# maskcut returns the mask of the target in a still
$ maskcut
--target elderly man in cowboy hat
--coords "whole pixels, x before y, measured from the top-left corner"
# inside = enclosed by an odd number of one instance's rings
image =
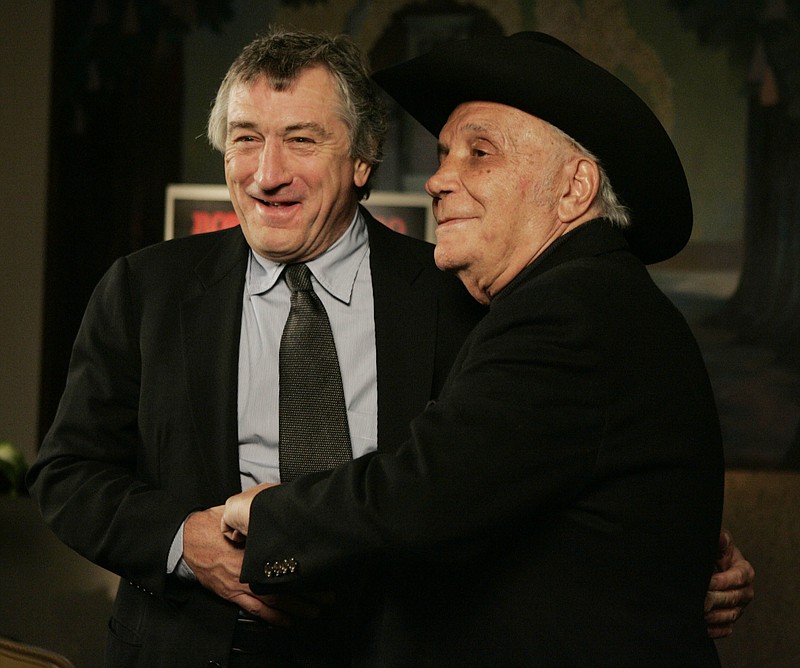
[[[364,666],[718,666],[717,654],[703,622],[703,602],[717,547],[723,492],[723,460],[717,413],[701,355],[684,319],[648,276],[645,264],[670,258],[685,245],[692,227],[692,206],[682,166],[668,135],[645,104],[624,84],[559,41],[537,32],[456,42],[375,75],[378,82],[439,139],[440,167],[427,183],[438,223],[436,257],[439,268],[456,273],[476,299],[490,310],[465,343],[442,392],[412,424],[412,438],[391,455],[371,454],[329,472],[301,477],[290,484],[231,497],[226,506],[222,527],[232,540],[246,540],[242,579],[259,593],[317,589],[335,574],[380,566],[383,602],[364,634]]]

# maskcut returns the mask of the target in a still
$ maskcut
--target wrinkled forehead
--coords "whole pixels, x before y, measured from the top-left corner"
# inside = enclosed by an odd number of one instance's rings
[[[445,142],[456,137],[483,136],[504,140],[512,143],[549,140],[554,141],[565,135],[549,123],[529,113],[512,106],[496,102],[475,100],[459,104],[450,114],[439,135],[440,142]]]

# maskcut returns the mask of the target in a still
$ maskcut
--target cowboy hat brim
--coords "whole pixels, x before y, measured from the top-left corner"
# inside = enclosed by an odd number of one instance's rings
[[[653,112],[630,88],[614,76],[553,37],[538,32],[524,32],[505,37],[479,37],[460,40],[443,45],[423,55],[374,73],[373,79],[431,133],[437,137],[451,113],[459,104],[470,101],[496,102],[517,108],[554,125],[592,152],[600,160],[618,197],[629,210],[631,223],[625,234],[632,249],[645,263],[659,262],[674,256],[686,245],[692,231],[692,205],[686,177],[680,160],[669,136]]]

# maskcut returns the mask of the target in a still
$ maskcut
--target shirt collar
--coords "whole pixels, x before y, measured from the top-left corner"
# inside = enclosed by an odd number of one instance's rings
[[[318,283],[330,294],[343,303],[350,303],[354,284],[359,267],[366,254],[368,246],[368,238],[365,221],[358,206],[353,219],[345,232],[330,248],[313,260],[306,263]],[[286,264],[273,262],[250,250],[245,289],[249,295],[256,295],[269,292],[278,282]]]

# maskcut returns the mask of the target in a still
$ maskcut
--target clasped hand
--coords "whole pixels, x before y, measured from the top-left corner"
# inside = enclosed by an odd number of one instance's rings
[[[255,595],[248,585],[240,582],[244,553],[244,544],[248,531],[250,503],[257,493],[272,485],[262,484],[230,498],[226,504],[193,513],[185,522],[183,539],[183,558],[194,574],[199,583],[222,598],[233,603],[242,610],[260,618],[274,626],[287,627],[318,617],[324,607],[334,602],[332,592],[292,594]]]
[[[253,498],[262,491],[276,485],[276,483],[262,483],[229,498],[226,502],[220,524],[222,532],[227,538],[235,543],[244,543],[248,532],[250,509]]]
[[[752,566],[743,556],[740,550],[735,546],[731,533],[724,528],[720,534],[718,559],[716,565],[717,571],[712,577],[706,597],[704,610],[709,636],[713,638],[721,638],[731,635],[734,624],[742,614],[745,607],[754,599],[754,590],[755,572]]]

